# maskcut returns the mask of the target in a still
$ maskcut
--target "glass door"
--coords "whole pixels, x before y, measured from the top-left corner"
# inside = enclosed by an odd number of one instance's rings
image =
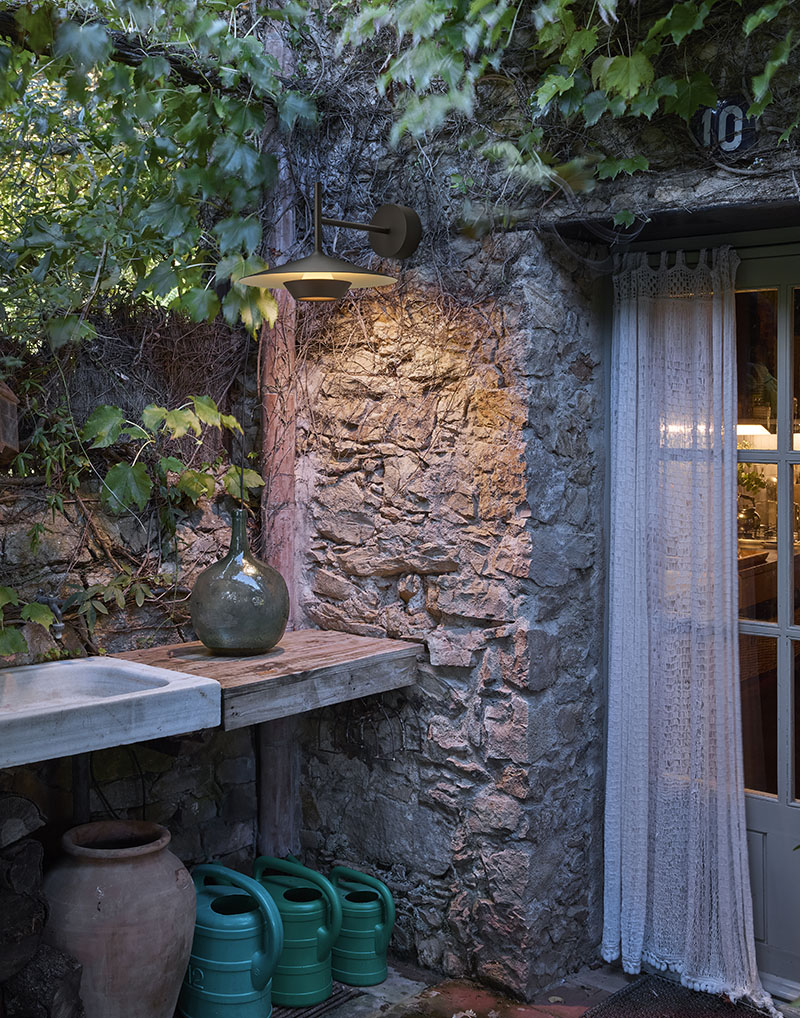
[[[797,749],[800,665],[800,257],[744,259],[737,275],[736,314],[738,382],[738,492],[737,507],[741,696],[749,855],[758,961],[770,990],[791,996],[800,980],[800,853],[793,850],[800,842],[800,753]]]

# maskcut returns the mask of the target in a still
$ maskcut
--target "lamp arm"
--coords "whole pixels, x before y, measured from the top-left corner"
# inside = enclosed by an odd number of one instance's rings
[[[340,220],[323,216],[319,219],[322,225],[331,226],[382,234],[389,234],[392,230],[388,227],[384,227],[348,221]]]

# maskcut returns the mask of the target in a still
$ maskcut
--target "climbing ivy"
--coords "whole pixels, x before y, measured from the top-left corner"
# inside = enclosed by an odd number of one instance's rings
[[[703,43],[722,39],[731,52],[717,56],[717,65],[744,43],[752,67],[744,78],[750,101],[748,116],[760,116],[776,101],[776,83],[784,90],[796,84],[790,61],[799,41],[790,0],[758,4],[735,0],[666,3],[596,0],[364,0],[343,25],[341,46],[376,46],[384,62],[377,86],[380,94],[393,96],[397,107],[393,138],[430,134],[460,115],[462,122],[478,120],[488,92],[514,86],[513,110],[474,131],[469,141],[489,161],[499,162],[525,184],[547,187],[563,184],[578,189],[591,181],[649,169],[648,159],[627,140],[628,152],[621,152],[616,133],[611,141],[592,129],[601,122],[621,122],[634,127],[657,116],[672,116],[688,122],[700,107],[715,105],[720,82],[703,51]],[[800,122],[795,100],[779,110],[781,143],[789,140]],[[741,66],[737,68],[736,89],[741,85]]]

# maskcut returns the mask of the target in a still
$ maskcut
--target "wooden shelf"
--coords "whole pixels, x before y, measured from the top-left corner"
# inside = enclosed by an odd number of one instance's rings
[[[414,684],[417,673],[417,659],[423,649],[420,645],[399,640],[364,637],[332,631],[299,630],[288,633],[274,649],[266,654],[242,657],[215,655],[199,642],[171,645],[126,652],[113,656],[147,665],[201,676],[218,681],[222,688],[222,727],[228,730],[290,716],[337,703]]]

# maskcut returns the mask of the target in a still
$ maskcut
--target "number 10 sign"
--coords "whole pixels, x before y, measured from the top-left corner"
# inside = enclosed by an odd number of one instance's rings
[[[740,152],[749,148],[756,143],[756,118],[745,116],[749,103],[742,95],[721,98],[714,107],[700,107],[691,120],[691,128],[695,137],[703,147],[721,150],[725,153]]]

